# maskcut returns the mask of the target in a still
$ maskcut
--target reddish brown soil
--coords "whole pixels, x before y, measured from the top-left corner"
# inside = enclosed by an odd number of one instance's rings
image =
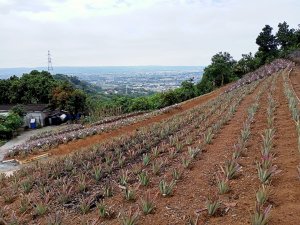
[[[208,94],[187,101],[181,104],[180,107],[172,109],[164,114],[160,114],[151,118],[126,126],[120,128],[112,131],[103,133],[98,135],[91,136],[86,138],[70,142],[66,144],[59,145],[57,148],[51,149],[47,151],[52,157],[65,155],[75,151],[83,149],[95,144],[99,143],[112,138],[126,134],[130,134],[140,128],[169,118],[175,115],[175,114],[179,114],[184,112],[199,105],[203,104],[212,99],[216,97],[224,91],[225,87],[222,88]],[[27,161],[38,155],[31,155],[19,161]]]
[[[295,66],[293,70],[291,71],[290,76],[290,80],[294,90],[299,99],[300,99],[300,66],[298,65],[299,66]]]
[[[139,187],[137,191],[138,198],[145,194],[146,190],[152,194],[156,208],[154,214],[140,217],[138,224],[145,225],[168,225],[185,224],[189,215],[195,220],[196,216],[195,212],[200,211],[198,225],[206,224],[239,225],[250,224],[250,218],[255,206],[255,193],[260,185],[257,174],[255,162],[260,160],[260,152],[262,141],[261,135],[267,127],[267,113],[268,101],[267,96],[270,91],[268,88],[262,95],[260,101],[260,106],[251,125],[251,134],[246,153],[239,161],[243,168],[236,179],[230,181],[231,192],[219,197],[224,206],[228,207],[229,212],[213,217],[208,217],[205,212],[200,210],[205,209],[205,203],[208,197],[216,195],[217,191],[215,179],[215,175],[220,170],[219,165],[223,164],[226,158],[230,158],[233,152],[233,146],[238,140],[243,124],[247,117],[247,110],[253,102],[258,90],[262,88],[262,82],[252,94],[245,97],[240,104],[232,120],[227,123],[214,138],[212,144],[206,146],[200,158],[194,161],[192,169],[184,171],[183,179],[176,184],[174,195],[165,199],[158,194],[158,183],[164,175],[169,182],[171,171],[167,171],[161,176],[152,176],[150,187],[146,188]],[[277,103],[275,114],[275,132],[274,150],[275,156],[274,163],[282,171],[272,179],[271,188],[271,195],[268,203],[273,205],[269,224],[274,225],[288,224],[295,225],[300,223],[300,181],[297,172],[297,167],[300,163],[300,155],[297,148],[297,136],[295,126],[290,114],[287,101],[283,92],[283,77],[277,76],[276,87],[273,97]],[[180,109],[175,109],[169,112],[135,124],[123,127],[117,130],[66,144],[50,151],[54,156],[62,155],[126,133],[132,133],[137,129],[163,120],[192,108],[216,97],[223,90],[186,102]],[[81,224],[88,219],[97,220],[97,213],[95,209],[87,215],[81,216],[76,212],[69,210],[65,218],[65,224]],[[127,210],[130,208],[137,209],[140,202],[128,202],[123,199],[122,195],[119,191],[114,197],[107,199],[106,204]],[[291,74],[291,79],[297,93],[297,86],[300,95],[300,75]],[[113,220],[98,220],[97,224],[120,224],[116,216]],[[170,169],[180,167],[181,159],[173,161]],[[46,217],[40,219],[41,224],[46,224]],[[212,123],[219,117],[213,115]]]

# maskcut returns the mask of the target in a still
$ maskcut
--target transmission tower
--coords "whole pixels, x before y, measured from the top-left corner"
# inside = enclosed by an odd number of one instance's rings
[[[53,71],[52,62],[50,51],[49,49],[48,51],[48,72]]]

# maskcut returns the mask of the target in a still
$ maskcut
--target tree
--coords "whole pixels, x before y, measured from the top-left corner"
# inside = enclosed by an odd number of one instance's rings
[[[214,87],[219,87],[232,81],[236,79],[236,77],[233,72],[233,67],[236,63],[236,62],[229,53],[225,52],[220,52],[218,53],[212,57],[212,63],[204,69],[204,72],[203,77],[204,77],[210,81],[211,81]]]
[[[80,112],[84,113],[87,107],[86,102],[87,97],[84,92],[78,89],[74,89],[68,82],[63,82],[53,90],[52,94],[51,105],[54,110],[54,108],[58,108],[61,110],[65,110],[69,112],[70,114],[75,115]]]
[[[233,69],[235,74],[240,78],[244,75],[252,71],[253,71],[258,68],[259,64],[258,59],[253,56],[251,52],[248,54],[242,54],[242,58],[235,64]]]
[[[271,26],[267,25],[265,25],[265,26],[260,33],[256,39],[256,44],[259,46],[258,53],[255,55],[260,58],[261,62],[261,65],[265,63],[267,60],[268,59],[273,59],[276,57],[277,53],[277,43],[276,38],[272,33],[273,28]]]
[[[277,41],[281,48],[281,50],[286,51],[288,50],[295,45],[296,41],[296,36],[294,35],[295,31],[294,29],[289,29],[289,25],[285,22],[278,24],[278,29],[279,27],[277,34],[276,32]]]

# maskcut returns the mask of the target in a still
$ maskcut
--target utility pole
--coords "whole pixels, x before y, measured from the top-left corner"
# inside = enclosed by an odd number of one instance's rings
[[[50,51],[49,49],[48,51],[48,71],[50,74],[50,71],[53,71],[52,62]]]

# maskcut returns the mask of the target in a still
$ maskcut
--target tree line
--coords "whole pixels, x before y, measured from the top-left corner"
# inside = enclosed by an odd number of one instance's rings
[[[24,74],[20,77],[12,76],[8,79],[0,79],[0,104],[49,104],[49,108],[56,109],[67,110],[72,114],[76,114],[79,112],[84,112],[86,109],[86,100],[87,96],[85,92],[81,90],[74,87],[71,82],[61,79],[57,79],[49,73],[45,71],[40,72],[36,70],[34,70],[27,74]]]

